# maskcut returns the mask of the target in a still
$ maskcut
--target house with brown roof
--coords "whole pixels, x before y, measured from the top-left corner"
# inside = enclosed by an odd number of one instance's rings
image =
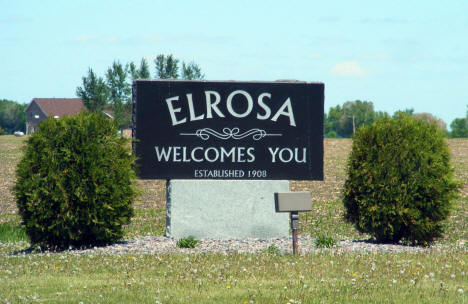
[[[25,110],[26,116],[26,134],[30,134],[35,132],[39,124],[48,117],[53,117],[57,119],[62,117],[75,115],[86,109],[81,98],[34,98]],[[106,109],[102,111],[110,118],[113,119],[114,113],[113,109]]]
[[[86,108],[80,98],[34,98],[27,107],[25,111],[26,115],[26,134],[30,134],[37,130],[38,125],[44,120],[49,117],[60,118],[64,116],[76,115]]]

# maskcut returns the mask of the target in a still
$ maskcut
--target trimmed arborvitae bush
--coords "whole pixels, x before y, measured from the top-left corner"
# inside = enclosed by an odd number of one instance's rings
[[[127,140],[119,136],[113,122],[99,113],[83,113],[76,116],[57,119],[49,118],[41,124],[38,131],[31,135],[27,142],[25,153],[17,168],[17,183],[14,188],[18,209],[32,245],[50,249],[63,249],[82,246],[101,245],[114,242],[123,236],[123,225],[128,224],[133,214],[132,202],[136,194],[135,181],[136,177],[132,167],[134,160]]]
[[[444,133],[435,125],[405,115],[396,119],[382,119],[370,126],[361,128],[354,137],[353,144],[347,167],[347,179],[344,186],[345,219],[354,224],[360,232],[369,233],[379,242],[394,243],[401,241],[415,245],[428,245],[443,234],[443,222],[448,216],[452,208],[451,201],[458,193],[459,184],[454,180],[449,158],[449,149],[444,137]]]

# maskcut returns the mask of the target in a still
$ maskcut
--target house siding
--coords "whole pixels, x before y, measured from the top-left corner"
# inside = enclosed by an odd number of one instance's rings
[[[30,134],[34,133],[37,129],[40,123],[46,119],[47,117],[45,114],[37,104],[34,100],[32,103],[25,112],[26,114],[26,134]],[[40,116],[38,117],[40,118],[36,118],[36,115]]]

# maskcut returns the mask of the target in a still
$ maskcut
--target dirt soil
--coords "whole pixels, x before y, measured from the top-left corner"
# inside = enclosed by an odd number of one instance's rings
[[[318,202],[335,202],[341,200],[341,190],[345,180],[347,157],[350,152],[352,143],[351,139],[325,139],[324,152],[324,181],[291,181],[290,186],[290,191],[310,191],[312,194],[312,200]],[[15,183],[15,168],[20,159],[22,154],[21,147],[25,142],[24,138],[18,138],[11,136],[0,136],[0,214],[11,214],[17,212],[15,200],[11,189]],[[138,183],[142,192],[135,203],[135,209],[157,209],[165,207],[166,193],[166,180],[139,180]],[[463,183],[461,191],[462,197],[468,197],[468,139],[451,139],[447,141],[451,150],[452,164],[455,169],[455,177]]]

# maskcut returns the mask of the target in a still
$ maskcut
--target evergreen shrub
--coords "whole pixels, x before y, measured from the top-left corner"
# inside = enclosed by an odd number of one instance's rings
[[[132,156],[128,140],[119,136],[113,122],[100,113],[85,112],[75,116],[58,119],[50,118],[41,123],[37,132],[31,135],[27,142],[24,155],[17,167],[17,182],[14,189],[20,215],[32,245],[55,250],[76,247],[101,245],[117,241],[123,236],[123,225],[128,224],[133,214],[132,202],[136,194],[135,182],[136,178],[133,168],[134,156]]]
[[[452,208],[451,201],[458,193],[459,183],[454,180],[449,158],[449,148],[444,138],[444,134],[434,123],[430,124],[407,115],[403,115],[394,119],[381,119],[370,126],[361,128],[353,138],[353,144],[347,167],[347,179],[344,186],[345,219],[354,224],[360,232],[370,233],[378,242],[395,243],[402,241],[416,245],[428,245],[443,234],[443,222],[448,216]]]

